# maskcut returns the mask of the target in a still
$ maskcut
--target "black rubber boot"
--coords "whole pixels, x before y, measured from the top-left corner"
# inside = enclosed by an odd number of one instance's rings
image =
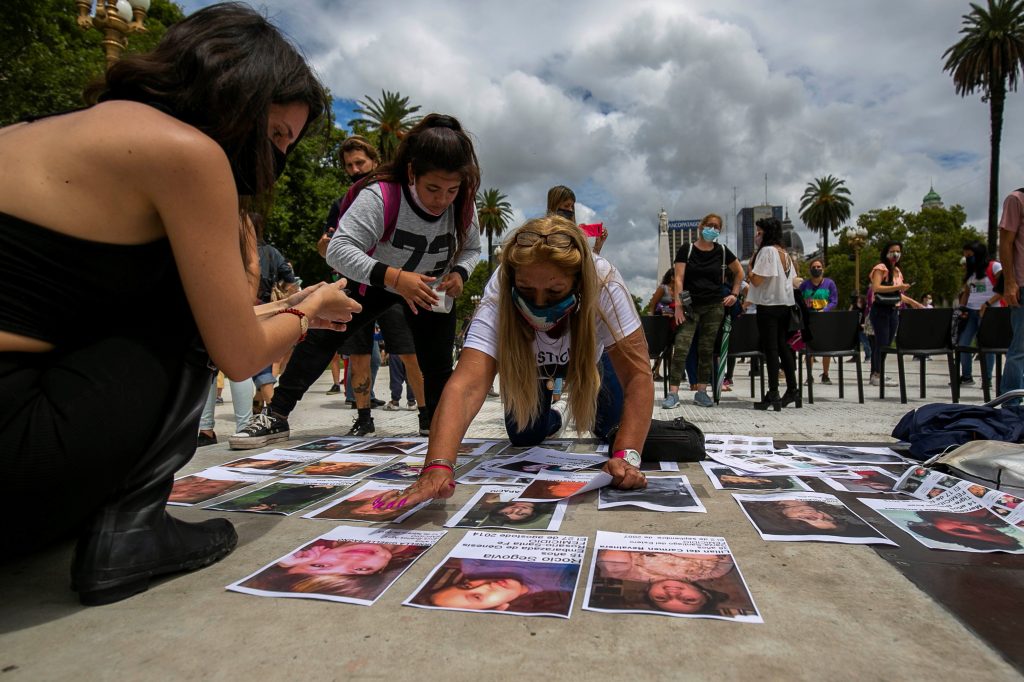
[[[150,450],[141,456],[118,493],[99,510],[91,522],[84,528],[77,544],[72,565],[72,589],[78,591],[83,605],[96,605],[113,603],[148,589],[151,577],[197,569],[219,560],[232,551],[238,540],[232,524],[224,519],[213,519],[199,523],[189,523],[170,517],[165,508],[173,483],[173,475],[195,455],[198,421],[211,384],[211,371],[205,351],[196,347],[188,352],[177,392],[169,402],[164,424],[159,428]]]

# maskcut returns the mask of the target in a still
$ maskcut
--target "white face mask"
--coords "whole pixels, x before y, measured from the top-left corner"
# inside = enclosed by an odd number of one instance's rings
[[[416,189],[415,183],[410,183],[409,186],[410,195],[417,207],[429,215],[437,217],[443,214],[447,208],[447,207],[439,213],[435,213],[425,206],[418,196]]]

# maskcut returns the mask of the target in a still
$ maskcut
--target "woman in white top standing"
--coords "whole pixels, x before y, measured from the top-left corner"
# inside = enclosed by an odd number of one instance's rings
[[[790,309],[795,302],[793,287],[796,268],[792,260],[782,247],[782,224],[777,218],[766,218],[756,222],[755,242],[758,246],[750,261],[750,284],[748,300],[757,306],[756,316],[761,348],[766,359],[769,389],[761,401],[753,403],[756,410],[766,410],[770,405],[776,412],[796,399],[798,387],[795,372],[795,361],[793,353],[787,343]],[[787,391],[779,396],[779,372],[780,364],[786,377]]]
[[[962,318],[958,340],[959,345],[966,346],[973,342],[979,329],[982,312],[994,295],[994,289],[997,277],[1002,268],[1000,263],[989,258],[986,246],[980,242],[976,241],[963,246],[963,252],[966,269],[963,279],[963,286],[959,300],[962,312]],[[970,385],[974,383],[972,374],[972,354],[964,353],[961,357],[961,375],[959,380],[961,384]],[[995,358],[993,354],[983,354],[983,366],[985,379],[990,379]]]

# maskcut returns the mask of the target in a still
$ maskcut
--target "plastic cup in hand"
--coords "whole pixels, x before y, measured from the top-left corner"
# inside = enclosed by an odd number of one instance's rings
[[[435,293],[438,297],[438,302],[431,306],[432,312],[441,313],[450,313],[454,304],[454,298],[447,295],[447,293],[437,290],[437,286],[439,286],[443,278],[438,278],[433,284],[433,286]]]

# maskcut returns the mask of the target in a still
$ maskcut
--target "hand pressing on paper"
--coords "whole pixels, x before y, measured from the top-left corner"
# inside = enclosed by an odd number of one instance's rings
[[[439,469],[433,469],[422,473],[416,483],[401,491],[387,491],[375,499],[373,503],[374,508],[394,509],[417,505],[422,502],[434,499],[447,499],[454,494],[456,486],[451,472]]]
[[[602,470],[613,477],[612,486],[616,488],[625,489],[641,489],[647,487],[647,480],[645,475],[638,469],[631,465],[621,458],[612,458],[607,461]]]

